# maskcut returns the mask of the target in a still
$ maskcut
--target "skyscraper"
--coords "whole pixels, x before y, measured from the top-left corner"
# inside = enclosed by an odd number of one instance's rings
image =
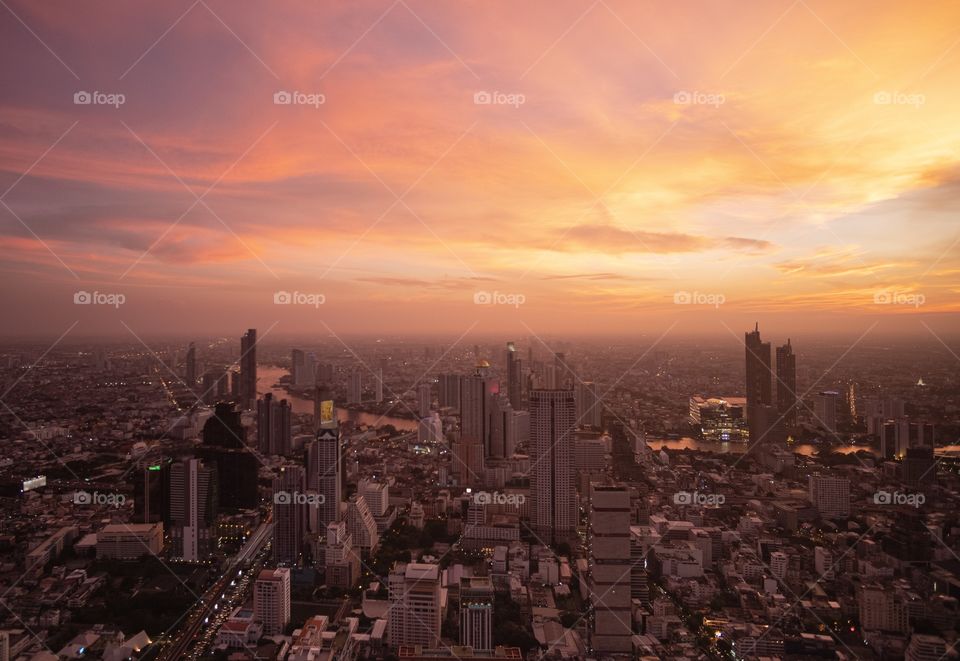
[[[206,558],[215,548],[215,526],[218,500],[217,489],[217,475],[213,468],[204,464],[200,459],[186,459],[173,464],[170,469],[170,483],[169,500],[171,537],[173,542],[172,555],[189,562],[195,562]]]
[[[438,378],[439,388],[439,407],[448,407],[452,409],[456,412],[460,412],[461,406],[461,384],[462,376],[458,374],[440,374]]]
[[[307,505],[304,469],[299,466],[286,466],[280,469],[280,473],[274,477],[272,486],[273,494],[274,533],[272,547],[274,564],[290,566],[297,566],[301,559],[304,539],[307,529]]]
[[[494,605],[494,591],[490,577],[463,577],[460,581],[460,645],[471,647],[475,650],[485,651],[493,649],[492,620]]]
[[[383,401],[384,397],[383,367],[378,367],[375,374],[375,401],[379,403]]]
[[[257,401],[257,424],[258,448],[263,454],[272,455],[288,455],[291,447],[291,407],[286,399],[277,401],[271,393],[266,393],[262,399]]]
[[[304,379],[305,359],[305,354],[303,350],[295,348],[291,350],[291,380],[294,385],[301,385]]]
[[[596,428],[601,428],[601,416],[603,409],[598,391],[597,383],[592,382],[578,382],[575,387],[577,404],[577,415],[578,425]]]
[[[757,323],[754,331],[745,334],[745,380],[746,412],[751,443],[775,440],[770,437],[771,425],[777,421],[776,409],[772,409],[771,343],[761,341]]]
[[[837,430],[837,408],[839,400],[839,393],[835,391],[820,391],[814,399],[814,413],[816,417],[817,426],[821,429],[831,434],[835,434]]]
[[[339,425],[337,421],[332,399],[326,398],[318,400],[320,404],[319,421],[315,439],[307,445],[306,459],[307,471],[307,488],[320,496],[318,519],[321,531],[327,524],[340,520],[340,505],[342,498],[342,470],[343,460],[340,442]],[[320,397],[328,396],[328,391],[317,392]]]
[[[196,386],[197,378],[196,348],[194,343],[190,342],[186,357],[186,362],[185,381],[187,386],[190,390],[194,390]]]
[[[396,563],[390,572],[388,582],[390,604],[388,622],[389,631],[388,638],[391,646],[396,648],[402,645],[417,645],[427,648],[435,648],[439,645],[441,626],[441,586],[439,565],[416,563]]]
[[[249,329],[241,338],[241,353],[239,361],[240,367],[240,381],[239,394],[241,406],[245,409],[249,410],[253,409],[257,399],[257,358],[256,351],[257,333],[256,329]]]
[[[206,461],[216,466],[218,481],[218,504],[221,509],[250,509],[258,507],[259,499],[257,480],[259,461],[246,445],[246,429],[242,423],[240,411],[232,404],[220,402],[215,408],[214,415],[207,420],[202,431],[202,446],[197,450],[197,454]]]
[[[133,523],[154,523],[168,520],[168,503],[171,460],[163,459],[156,462],[149,462],[138,465],[134,472],[134,508]]]
[[[789,337],[787,343],[776,348],[776,373],[777,379],[776,396],[777,413],[783,417],[784,424],[787,429],[795,429],[797,422],[797,389],[796,356],[793,351]]]
[[[530,436],[531,454],[530,487],[532,503],[531,512],[531,522],[534,532],[543,542],[554,543],[572,538],[577,528],[577,512],[573,460],[573,440],[576,417],[576,405],[573,390],[533,390],[530,399]]]
[[[290,570],[285,567],[275,569],[262,569],[258,575],[254,587],[254,617],[263,623],[263,635],[276,635],[283,634],[291,619],[291,583]]]
[[[506,358],[507,394],[511,407],[515,410],[521,410],[523,405],[522,374],[522,363],[517,354],[515,346],[513,342],[507,342]]]
[[[491,396],[497,389],[496,382],[488,378],[486,373],[489,368],[487,361],[481,360],[477,364],[474,374],[462,378],[461,386],[461,436],[479,440],[484,446],[486,456],[491,456],[489,427],[490,423]]]
[[[362,376],[359,369],[355,369],[348,375],[347,394],[347,403],[362,403]]]
[[[432,385],[428,382],[419,384],[418,389],[418,413],[420,418],[424,418],[429,416],[432,408]]]
[[[594,616],[591,623],[591,647],[597,651],[607,653],[629,653],[632,648],[631,607],[631,511],[630,490],[624,486],[590,484],[591,509],[589,542],[590,554],[589,592]]]
[[[513,409],[506,395],[501,393],[490,397],[490,410],[489,414],[490,422],[488,427],[490,436],[488,456],[492,458],[508,458],[512,453],[514,448],[510,447],[511,441],[510,435],[513,425]]]

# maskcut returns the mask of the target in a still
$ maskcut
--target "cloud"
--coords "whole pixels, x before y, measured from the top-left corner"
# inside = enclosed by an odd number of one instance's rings
[[[728,250],[737,252],[762,253],[773,251],[776,247],[773,243],[765,240],[739,237],[714,237],[672,232],[631,231],[610,225],[595,225],[579,224],[561,232],[562,238],[555,248],[559,250],[578,250],[585,249],[614,254],[635,253],[657,253],[661,254],[703,252],[713,250]]]

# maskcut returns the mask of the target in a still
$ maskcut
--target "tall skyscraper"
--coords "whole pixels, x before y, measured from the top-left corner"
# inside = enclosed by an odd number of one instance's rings
[[[597,384],[593,382],[578,382],[575,386],[577,405],[577,415],[578,425],[596,428],[600,428],[602,423],[601,419],[603,409],[598,390]]]
[[[511,406],[514,410],[521,410],[523,406],[522,371],[522,362],[518,356],[513,342],[508,342],[506,352],[507,395]]]
[[[461,577],[459,594],[460,598],[460,644],[481,651],[486,651],[494,649],[492,631],[494,603],[494,590],[490,577]]]
[[[796,356],[793,351],[789,337],[787,343],[776,348],[776,374],[777,378],[776,391],[776,402],[778,414],[783,417],[784,426],[788,429],[795,429],[797,422],[797,383]]]
[[[351,536],[354,548],[364,557],[369,557],[374,554],[379,544],[379,535],[375,519],[363,495],[358,493],[351,496],[346,509],[346,521],[347,529]]]
[[[305,359],[305,352],[300,349],[293,348],[291,351],[291,380],[294,385],[301,385],[304,379]]]
[[[440,374],[438,378],[439,388],[439,407],[448,407],[459,413],[461,408],[461,382],[463,377],[458,374]]]
[[[589,543],[590,553],[589,592],[594,616],[591,622],[591,647],[600,653],[629,653],[632,649],[631,606],[631,509],[630,490],[624,486],[591,484],[590,491],[591,510]]]
[[[214,415],[207,420],[202,430],[202,445],[196,453],[207,462],[216,466],[218,478],[218,504],[221,509],[253,509],[259,505],[259,496],[257,484],[259,461],[249,449],[246,442],[246,429],[242,423],[241,414],[233,404],[221,402],[215,408]]]
[[[291,448],[291,407],[286,399],[277,401],[271,393],[266,393],[263,398],[257,401],[257,424],[258,448],[263,454],[272,455],[288,455]]]
[[[353,404],[362,402],[362,376],[359,369],[355,369],[348,375],[347,392],[347,403]]]
[[[418,413],[420,418],[425,418],[429,416],[432,409],[432,385],[428,382],[419,384],[418,389]]]
[[[290,570],[286,568],[262,569],[258,575],[254,585],[254,618],[263,623],[263,635],[278,635],[283,634],[291,619],[291,583]]]
[[[439,565],[416,563],[396,563],[390,572],[388,582],[390,605],[388,623],[388,637],[390,645],[395,648],[404,645],[418,645],[428,649],[436,648],[440,642],[441,619],[441,586]]]
[[[217,491],[217,474],[213,468],[204,464],[200,459],[186,459],[173,464],[170,469],[169,509],[173,556],[189,562],[195,562],[206,558],[215,548],[215,528],[218,498]]]
[[[477,439],[462,435],[454,444],[451,470],[456,479],[459,486],[479,486],[483,479],[483,474],[485,465],[483,444]]]
[[[747,408],[747,417],[750,418],[754,406],[761,405],[772,405],[771,347],[769,342],[762,342],[757,324],[754,331],[745,334],[745,370],[746,376],[745,389]]]
[[[573,461],[573,440],[576,418],[576,405],[573,390],[533,390],[530,399],[530,438],[531,452],[530,487],[532,503],[531,512],[531,522],[534,532],[543,542],[554,543],[570,539],[574,536],[578,522]]]
[[[321,531],[327,524],[340,520],[340,504],[342,500],[343,484],[343,461],[339,427],[333,402],[329,395],[329,391],[318,389],[319,403],[319,420],[315,439],[307,445],[306,463],[307,467],[307,488],[321,496],[321,501],[318,505],[318,519]]]
[[[304,538],[307,531],[307,521],[308,515],[305,484],[305,470],[299,466],[285,466],[280,469],[280,473],[274,477],[272,486],[273,496],[274,533],[272,547],[274,564],[290,566],[297,566],[301,560]]]
[[[375,373],[375,401],[379,403],[384,400],[384,392],[383,371],[383,367],[378,367]]]
[[[461,436],[479,440],[484,446],[486,456],[491,456],[489,425],[490,427],[491,395],[497,391],[497,382],[487,377],[487,372],[490,363],[482,359],[477,364],[474,374],[462,378],[461,386]]]
[[[194,390],[197,382],[197,371],[196,350],[194,342],[190,342],[186,356],[185,377],[186,384],[189,389]]]
[[[490,438],[488,456],[492,458],[508,458],[512,453],[510,434],[512,430],[514,411],[506,395],[501,393],[490,397],[490,421],[488,429]]]
[[[837,430],[837,410],[839,399],[839,393],[835,391],[820,391],[814,399],[814,413],[816,417],[817,426],[823,430],[831,434],[835,434]]]
[[[239,394],[241,406],[245,409],[250,410],[254,408],[257,398],[257,354],[256,350],[257,334],[256,329],[250,329],[241,337],[240,374]]]
[[[134,471],[134,508],[133,523],[151,523],[162,522],[168,519],[169,506],[168,506],[171,460],[163,459],[155,462],[145,462],[138,465]]]

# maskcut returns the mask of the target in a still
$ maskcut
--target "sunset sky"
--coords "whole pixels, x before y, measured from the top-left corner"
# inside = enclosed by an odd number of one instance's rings
[[[677,2],[562,1],[230,2],[206,0],[153,3],[4,0],[0,7],[0,260],[5,334],[58,333],[78,319],[86,332],[125,332],[120,320],[144,331],[234,332],[279,321],[284,332],[325,331],[318,319],[343,332],[461,332],[477,320],[484,331],[532,327],[557,332],[621,332],[722,318],[736,328],[757,318],[788,328],[861,327],[872,319],[949,324],[960,307],[960,3],[808,0]],[[75,291],[123,293],[122,307],[73,305]],[[323,307],[274,305],[277,290],[323,294]],[[476,292],[522,295],[522,305],[475,305]],[[123,94],[123,105],[75,104],[75,93]],[[323,104],[274,104],[274,94],[322,95]],[[702,295],[685,306],[674,302],[683,292]]]

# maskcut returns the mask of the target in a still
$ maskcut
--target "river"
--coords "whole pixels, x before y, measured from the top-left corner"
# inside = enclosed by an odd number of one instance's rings
[[[287,399],[294,413],[313,415],[314,401],[293,393],[288,393],[279,382],[280,378],[289,375],[289,370],[271,365],[257,365],[257,389],[260,396],[268,392],[273,394],[276,398]],[[390,416],[384,416],[358,411],[337,408],[337,417],[340,422],[352,421],[355,425],[380,426],[389,424],[402,431],[417,431],[418,425],[416,421],[409,419]]]

